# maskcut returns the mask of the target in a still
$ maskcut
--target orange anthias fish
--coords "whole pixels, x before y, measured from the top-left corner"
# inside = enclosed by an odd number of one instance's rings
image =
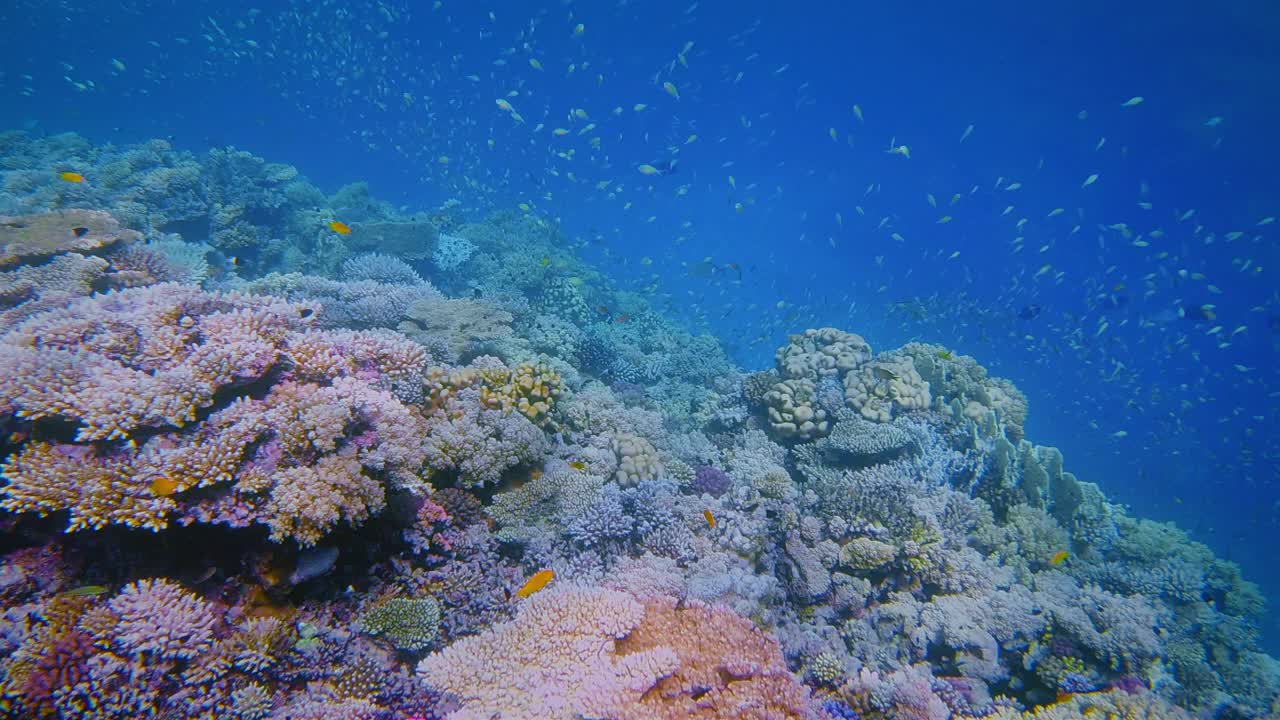
[[[555,576],[554,571],[547,569],[543,569],[532,575],[529,579],[516,593],[516,598],[526,598],[539,591],[545,587]]]
[[[171,478],[167,476],[158,476],[150,483],[150,491],[155,495],[159,497],[167,497],[173,495],[177,489],[177,483]]]
[[[348,225],[340,221],[335,220],[328,223],[328,227],[336,233],[342,235],[349,235],[352,231]]]
[[[1050,562],[1051,565],[1059,565],[1069,557],[1069,552],[1065,550],[1062,550],[1057,552],[1051,557]]]
[[[710,510],[703,509],[703,515],[706,521],[711,529],[716,529],[716,521],[714,516]]]
[[[59,175],[60,179],[67,182],[76,183],[82,183],[86,180],[82,174],[74,172],[61,172]]]

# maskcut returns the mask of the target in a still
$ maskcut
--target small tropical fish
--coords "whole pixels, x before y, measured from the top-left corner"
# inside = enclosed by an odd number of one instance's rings
[[[637,169],[642,175],[658,175],[662,172],[656,167],[649,164],[640,164]]]
[[[704,509],[703,511],[703,515],[706,521],[711,529],[715,529],[717,524],[714,516],[710,510]]]
[[[530,58],[529,63],[532,68],[539,71],[543,70],[543,67],[539,60],[535,58]]]
[[[575,470],[581,471],[585,470],[587,466],[583,461],[577,460],[572,460],[567,463],[569,467]]]
[[[178,485],[173,479],[167,476],[159,476],[152,481],[149,487],[150,491],[155,495],[159,497],[167,497],[172,495],[176,492]]]
[[[72,228],[72,232],[74,236],[78,238],[82,237],[89,232],[89,229],[86,227],[77,226]]]
[[[1083,182],[1081,186],[1083,188],[1087,187],[1093,184],[1098,180],[1099,176],[1097,173],[1089,175]]]
[[[580,36],[585,33],[585,24],[580,23],[575,26],[574,30],[574,34]]]
[[[620,314],[614,319],[618,323],[625,323],[630,320],[630,316],[627,314]]]
[[[865,122],[863,112],[859,104],[854,104],[852,108],[853,113],[860,122]]]
[[[680,99],[680,95],[678,90],[676,86],[668,81],[663,83],[663,88],[665,92],[674,98],[678,100]]]
[[[1121,107],[1127,108],[1130,107],[1134,107],[1144,102],[1145,98],[1142,96],[1135,96],[1121,104]]]
[[[529,578],[526,582],[516,593],[516,598],[526,598],[539,591],[545,587],[555,576],[554,571],[550,569],[544,569],[537,572]]]
[[[340,221],[335,220],[328,223],[328,227],[334,232],[341,235],[347,235],[351,234],[352,230],[348,225]]]
[[[962,134],[959,142],[962,143],[969,137],[972,135],[974,129],[974,125],[970,123],[966,128]]]
[[[878,379],[884,381],[890,381],[898,379],[900,376],[895,372],[887,368],[880,366],[875,366],[873,370]]]
[[[1050,560],[1050,564],[1055,566],[1061,564],[1066,560],[1067,560],[1070,554],[1067,550],[1060,550],[1053,555]]]
[[[84,585],[65,592],[64,595],[74,597],[86,597],[103,595],[109,592],[109,588],[99,585]]]
[[[936,353],[937,357],[943,360],[951,360],[955,357],[952,352],[948,350],[941,350]]]
[[[61,180],[72,183],[82,183],[86,180],[82,174],[74,172],[61,172],[59,176]]]
[[[541,267],[548,267],[552,261],[550,257],[543,257],[540,261]]]

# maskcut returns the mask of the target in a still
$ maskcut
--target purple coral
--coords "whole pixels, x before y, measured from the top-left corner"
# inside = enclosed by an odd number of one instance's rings
[[[710,465],[697,466],[691,486],[695,494],[709,494],[715,497],[720,497],[732,487],[732,479],[725,471]]]

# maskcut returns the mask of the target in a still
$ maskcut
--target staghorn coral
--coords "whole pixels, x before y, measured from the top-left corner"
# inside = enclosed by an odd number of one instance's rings
[[[431,686],[458,699],[462,708],[450,715],[451,720],[476,720],[501,715],[569,720],[583,716],[594,717],[615,716],[638,701],[660,678],[674,671],[679,662],[677,652],[667,647],[644,648],[624,655],[617,652],[617,640],[636,629],[646,615],[645,607],[629,595],[615,591],[566,586],[543,591],[522,603],[513,621],[494,626],[481,635],[463,639],[421,661],[417,670]]]

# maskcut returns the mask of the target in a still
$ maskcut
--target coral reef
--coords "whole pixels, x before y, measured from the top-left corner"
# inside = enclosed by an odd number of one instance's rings
[[[99,148],[73,135],[36,138],[17,133],[0,141],[0,411],[0,533],[0,716],[46,718],[203,717],[260,718],[906,718],[1265,717],[1280,705],[1280,665],[1258,646],[1264,599],[1236,568],[1174,527],[1137,518],[1071,470],[1062,452],[1027,439],[1027,397],[972,358],[920,342],[876,354],[861,336],[829,326],[793,334],[762,373],[737,369],[714,338],[693,334],[577,257],[577,245],[536,212],[499,211],[483,219],[457,201],[417,216],[395,208],[356,183],[327,196],[292,169],[229,147],[193,156],[162,143]],[[92,183],[58,181],[55,168],[76,166]]]

